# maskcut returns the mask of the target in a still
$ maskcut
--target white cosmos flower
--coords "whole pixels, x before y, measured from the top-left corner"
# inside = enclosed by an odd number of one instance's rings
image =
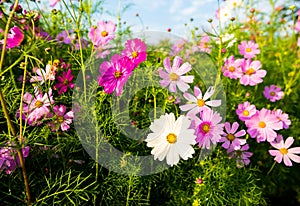
[[[227,7],[231,9],[234,9],[241,6],[242,4],[242,0],[227,0],[226,3]]]
[[[172,166],[178,163],[180,159],[180,157],[185,160],[192,158],[192,154],[195,152],[192,145],[196,144],[195,138],[196,138],[194,129],[190,129],[191,122],[187,117],[182,115],[175,121],[175,115],[172,113],[163,115],[158,119],[154,120],[150,125],[150,129],[153,133],[148,134],[146,141],[148,147],[153,147],[151,154],[154,155],[154,159],[158,159],[161,161],[166,158],[167,164]]]
[[[216,44],[220,44],[221,42],[220,43],[220,38],[222,39],[222,43],[227,43],[227,47],[226,48],[233,46],[233,45],[236,41],[234,34],[230,34],[226,33],[226,34],[221,36],[221,37],[216,39]]]
[[[219,18],[221,22],[225,22],[229,20],[230,20],[231,16],[232,18],[231,9],[227,7],[222,7],[224,8],[220,8],[219,13]]]

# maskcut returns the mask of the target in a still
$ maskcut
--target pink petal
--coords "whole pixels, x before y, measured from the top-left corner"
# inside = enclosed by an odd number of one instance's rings
[[[179,68],[181,63],[182,63],[182,59],[178,56],[175,56],[174,60],[173,61],[172,69],[171,70],[172,72],[176,72],[176,74]]]
[[[292,160],[297,163],[300,163],[300,157],[297,155],[293,155],[295,154],[288,153],[287,156]]]
[[[212,100],[210,101],[206,101],[205,104],[212,107],[217,107],[221,105],[221,100]]]
[[[187,105],[182,105],[180,106],[180,110],[185,111],[187,111],[192,109],[197,106],[195,105],[197,104],[185,104]]]
[[[165,58],[163,62],[163,64],[165,68],[168,72],[169,73],[171,73],[171,67],[170,62],[170,58],[168,57],[169,58]]]
[[[205,93],[203,99],[205,101],[212,96],[215,90],[214,91],[214,87],[210,86]]]
[[[288,137],[285,142],[284,146],[285,148],[289,148],[293,143],[294,142],[294,138],[292,137]]]
[[[179,75],[182,75],[188,72],[192,69],[190,64],[186,62],[187,63],[185,63],[175,72]]]
[[[172,81],[170,81],[169,90],[171,92],[176,92],[177,91],[176,88],[176,82]]]
[[[287,166],[292,166],[292,162],[291,161],[287,155],[285,155],[283,156],[284,164]]]
[[[185,82],[188,83],[192,83],[194,79],[194,76],[190,75],[188,76],[181,76],[180,79]]]
[[[200,89],[196,86],[194,86],[194,94],[198,99],[202,99],[202,93]]]
[[[191,102],[195,102],[196,104],[197,100],[196,97],[192,95],[189,93],[184,93],[184,95],[182,96],[186,97],[184,98]]]
[[[288,152],[291,153],[296,154],[300,154],[300,147],[296,147],[294,148],[288,149]]]
[[[177,80],[177,85],[180,91],[185,92],[190,88],[190,86],[184,82],[180,80],[178,82]]]

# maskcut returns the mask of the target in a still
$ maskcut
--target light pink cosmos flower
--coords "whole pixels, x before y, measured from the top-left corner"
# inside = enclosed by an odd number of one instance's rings
[[[13,26],[9,31],[7,38],[6,47],[7,48],[9,49],[12,48],[19,46],[22,42],[24,38],[24,35],[18,26]],[[4,44],[4,40],[0,40],[0,43],[3,44]]]
[[[182,51],[183,50],[185,45],[187,42],[187,40],[185,39],[181,39],[177,41],[176,41],[174,45],[172,47],[172,51],[170,52],[170,56],[175,56],[179,54],[181,50]]]
[[[49,0],[50,2],[50,7],[54,7],[59,1],[60,3],[60,0]]]
[[[203,97],[201,90],[196,86],[194,88],[194,95],[191,94],[186,92],[183,96],[184,96],[186,100],[192,102],[184,105],[181,105],[180,108],[183,111],[188,111],[187,116],[191,117],[204,110],[205,109],[209,109],[209,107],[207,106],[213,107],[217,107],[221,105],[221,100],[213,100],[207,101],[213,94],[215,90],[214,89],[212,86],[208,88]]]
[[[95,46],[105,45],[106,44],[112,39],[115,37],[114,33],[116,29],[116,26],[114,22],[110,21],[106,22],[104,20],[100,20],[102,21],[99,21],[96,28],[95,27],[91,27],[89,32],[88,35],[89,38]]]
[[[104,91],[108,94],[110,94],[116,91],[116,96],[120,96],[122,92],[124,86],[128,79],[131,75],[134,68],[134,66],[132,62],[128,57],[125,56],[111,64],[106,64],[101,70],[101,63],[99,71],[101,71],[99,72],[105,71],[102,75],[101,72],[99,78],[98,76],[98,81],[99,85],[104,87]],[[106,66],[111,66],[107,69]]]
[[[253,86],[263,82],[263,80],[262,78],[266,76],[267,72],[264,70],[260,69],[261,67],[262,66],[260,61],[256,60],[252,62],[251,59],[247,59],[246,61],[245,59],[241,65],[242,70],[244,73],[244,75],[240,78],[240,82],[241,84],[246,86],[248,85]]]
[[[225,58],[225,63],[223,67],[222,68],[223,75],[230,78],[231,79],[237,79],[241,77],[242,77],[243,73],[242,74],[241,64],[243,63],[243,59],[240,59],[234,60],[234,56],[233,55],[226,59]]]
[[[175,56],[172,67],[171,67],[170,63],[170,59],[169,57],[164,59],[163,63],[165,68],[167,72],[166,72],[161,69],[159,70],[159,74],[162,79],[164,80],[160,80],[160,85],[161,83],[162,87],[167,87],[169,84],[169,91],[172,92],[177,92],[176,86],[178,87],[180,91],[184,92],[188,90],[190,87],[187,83],[192,83],[195,77],[191,75],[187,76],[181,76],[184,74],[188,72],[192,69],[190,64],[187,62],[181,65],[182,61],[182,60],[179,56]]]
[[[225,127],[226,133],[225,133],[221,136],[224,136],[218,141],[220,142],[224,142],[222,145],[223,148],[228,149],[229,147],[233,147],[234,150],[236,150],[240,149],[241,145],[247,144],[246,143],[246,139],[239,139],[241,138],[238,138],[246,135],[246,131],[245,130],[241,130],[237,132],[239,125],[236,121],[232,124],[232,128],[230,125],[230,122],[225,122]]]
[[[36,68],[36,72],[37,76],[32,76],[30,80],[31,84],[33,82],[40,82],[40,85],[42,85],[45,81],[50,80],[52,81],[55,80],[55,76],[57,68],[55,66],[48,64],[46,66],[46,70],[38,68],[37,70]]]
[[[122,55],[127,57],[132,60],[132,61],[135,66],[135,67],[141,63],[141,62],[145,61],[147,56],[147,51],[146,53],[147,48],[146,44],[141,40],[137,38],[129,40],[125,43],[125,48],[122,52]]]
[[[238,109],[236,109],[236,113],[238,116],[240,120],[244,121],[249,119],[254,115],[255,115],[257,110],[256,109],[255,105],[251,105],[250,102],[247,101],[238,105]]]
[[[272,111],[272,115],[273,113],[278,119],[280,121],[283,123],[283,127],[284,129],[288,129],[291,124],[291,120],[290,122],[288,114],[284,113],[283,112],[281,109],[276,109],[278,110]]]
[[[240,148],[242,149],[236,150],[235,151],[233,147],[231,147],[227,150],[227,154],[229,154],[229,159],[234,158],[236,159],[237,167],[240,168],[244,167],[245,165],[249,165],[250,161],[250,159],[249,159],[253,154],[254,153],[248,152],[249,148],[249,146],[250,145],[246,144],[245,145]]]
[[[293,165],[291,160],[292,160],[297,163],[300,163],[300,156],[299,156],[295,154],[300,154],[300,147],[290,148],[294,141],[294,138],[292,137],[288,137],[284,143],[284,141],[283,139],[278,143],[271,142],[270,144],[275,148],[279,150],[269,150],[269,154],[273,156],[275,156],[274,160],[279,163],[281,163],[283,158],[283,160],[285,165],[287,166],[291,166]]]
[[[298,20],[295,25],[294,29],[298,32],[300,32],[300,21]]]
[[[245,42],[247,41],[242,41],[240,45],[238,45],[239,51],[241,55],[244,55],[244,58],[248,58],[250,59],[256,57],[256,54],[260,54],[259,45],[252,41]]]
[[[49,125],[50,126],[52,131],[54,132],[59,130],[59,128],[63,131],[65,131],[69,129],[70,127],[69,125],[71,124],[74,116],[73,111],[70,111],[66,113],[66,106],[62,105],[55,105],[53,108],[53,110],[55,114],[54,117],[52,113],[48,116],[51,118],[53,117],[53,121],[50,122]]]
[[[209,149],[211,145],[211,143],[215,145],[221,138],[222,133],[223,135],[223,130],[224,124],[220,123],[222,120],[222,118],[219,113],[215,112],[209,108],[200,113],[200,120],[196,115],[193,119],[192,122],[193,122],[191,127],[195,128],[197,138],[196,139],[197,144],[198,143],[199,147]]]
[[[265,97],[266,98],[270,100],[272,102],[274,102],[278,100],[282,99],[282,98],[284,94],[283,90],[282,92],[281,89],[281,88],[275,85],[270,85],[270,87],[266,86],[265,87],[263,93]]]
[[[206,34],[202,36],[199,47],[201,52],[205,52],[209,54],[211,51],[211,46],[209,45],[210,37]]]
[[[71,72],[71,68],[70,70],[69,68],[67,72],[63,71],[62,74],[62,76],[58,76],[57,79],[60,82],[58,83],[54,86],[55,88],[55,89],[59,90],[58,93],[59,94],[65,93],[66,92],[68,88],[74,88],[74,83],[72,81],[74,77]]]
[[[275,115],[271,113],[271,111],[264,108],[263,108],[248,120],[247,119],[245,123],[248,128],[248,130],[247,131],[252,138],[256,138],[258,143],[261,142],[265,141],[272,142],[276,138],[277,134],[274,130],[281,130],[283,127],[283,123],[280,121],[278,119]]]

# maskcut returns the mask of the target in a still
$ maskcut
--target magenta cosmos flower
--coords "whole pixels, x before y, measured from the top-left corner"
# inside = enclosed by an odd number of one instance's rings
[[[193,95],[189,93],[184,93],[184,95],[185,99],[192,103],[190,103],[180,106],[180,109],[183,111],[189,111],[187,114],[187,116],[193,116],[202,111],[210,108],[207,106],[213,107],[217,107],[221,105],[221,100],[213,100],[207,101],[213,94],[215,90],[214,91],[214,87],[209,87],[203,97],[203,95],[200,89],[196,86],[194,88],[194,95]]]
[[[271,142],[270,144],[275,148],[279,150],[269,150],[270,155],[275,156],[274,160],[279,163],[281,163],[283,158],[283,160],[285,165],[287,166],[291,166],[293,165],[291,160],[292,160],[297,163],[300,163],[300,156],[299,156],[295,154],[300,154],[300,147],[290,148],[289,150],[289,147],[293,144],[294,140],[294,138],[292,137],[288,137],[284,143],[284,141],[283,139],[278,143]]]
[[[234,150],[236,150],[240,149],[241,145],[247,144],[246,143],[246,139],[240,139],[239,137],[245,136],[246,135],[246,131],[245,130],[241,130],[237,132],[239,125],[237,122],[234,122],[231,127],[229,122],[225,122],[225,127],[226,133],[225,133],[221,136],[224,136],[218,141],[220,142],[224,142],[222,145],[223,148],[228,149],[229,147],[233,147]]]
[[[278,100],[282,99],[282,98],[284,94],[284,92],[280,90],[282,89],[279,87],[274,85],[270,85],[270,87],[266,86],[265,87],[263,93],[265,97],[266,98],[270,100],[272,102],[274,102]]]
[[[244,167],[244,166],[249,164],[250,163],[250,159],[249,159],[253,154],[254,153],[248,152],[249,148],[249,146],[250,145],[246,144],[245,145],[240,148],[242,149],[234,150],[233,146],[232,148],[231,146],[227,151],[228,155],[229,153],[229,159],[234,158],[236,159],[237,167],[240,168]]]
[[[211,143],[213,144],[217,144],[217,143],[221,138],[221,134],[223,134],[223,130],[224,124],[221,124],[222,118],[219,113],[213,111],[213,110],[209,109],[205,109],[204,111],[200,113],[200,120],[196,115],[194,118],[192,127],[194,127],[196,132],[196,137],[197,135],[196,141],[201,148],[205,148],[209,149],[211,145]]]
[[[71,124],[74,116],[73,111],[70,111],[66,113],[66,106],[62,105],[58,106],[59,105],[55,105],[53,108],[55,115],[52,114],[49,116],[50,118],[53,117],[53,121],[50,122],[49,125],[50,126],[52,131],[58,131],[60,127],[62,131],[65,131],[69,129],[70,127],[69,125]]]
[[[262,78],[266,76],[267,72],[265,70],[261,70],[261,62],[257,60],[252,62],[251,59],[247,59],[246,61],[245,59],[241,65],[242,70],[244,73],[244,75],[240,78],[240,82],[241,84],[246,86],[248,85],[253,86],[263,82]]]
[[[257,44],[252,41],[247,41],[249,42],[244,41],[243,40],[239,46],[238,44],[239,51],[241,55],[244,55],[244,58],[248,58],[250,59],[255,57],[257,53],[258,55],[260,52],[258,44]]]
[[[16,47],[20,45],[24,38],[24,35],[18,26],[13,26],[9,31],[9,33],[7,37],[6,48],[12,48]],[[0,43],[3,44],[4,42],[4,40],[0,40]]]
[[[146,60],[147,54],[146,49],[147,51],[147,47],[145,43],[139,39],[135,38],[137,39],[129,40],[125,43],[125,48],[122,52],[122,56],[126,56],[131,59],[134,65],[136,66],[142,62]]]
[[[89,38],[95,46],[105,45],[106,44],[112,39],[115,37],[114,33],[116,29],[116,26],[114,22],[110,21],[106,22],[104,20],[100,20],[102,21],[99,21],[96,28],[95,27],[91,27],[89,32],[88,35]]]
[[[104,91],[109,94],[116,90],[116,95],[119,96],[121,95],[123,88],[128,79],[131,75],[134,68],[134,66],[132,62],[129,58],[125,56],[113,63],[110,68],[107,69],[103,75],[101,73],[98,79],[98,81],[99,85],[104,87]]]
[[[272,111],[272,115],[273,113],[278,119],[280,121],[283,123],[283,127],[284,129],[288,129],[291,124],[291,120],[290,122],[288,114],[284,113],[283,112],[281,109],[276,109],[278,110]]]
[[[256,109],[255,105],[251,105],[249,101],[242,103],[238,105],[238,109],[236,110],[236,114],[237,114],[240,120],[244,121],[249,119],[254,115],[255,115],[257,110]]]
[[[264,108],[263,108],[248,120],[247,119],[245,123],[248,128],[247,132],[249,133],[252,138],[257,138],[257,143],[264,141],[272,142],[276,138],[277,134],[274,130],[281,130],[283,127],[283,123],[280,121],[278,119],[275,115],[271,113],[271,111]]]
[[[48,64],[47,65],[45,70],[38,68],[36,71],[37,76],[36,74],[36,76],[32,76],[30,80],[31,84],[33,82],[40,82],[40,85],[42,85],[45,81],[50,80],[55,80],[55,76],[57,68],[55,66]]]
[[[65,30],[61,32],[62,33],[57,34],[56,39],[57,42],[67,44],[71,44],[72,42],[71,35],[72,35],[74,31],[73,30],[69,30],[67,31]]]
[[[66,92],[68,88],[74,88],[74,83],[72,81],[74,77],[71,72],[71,68],[70,70],[69,68],[67,72],[62,72],[62,76],[58,76],[57,79],[60,82],[58,83],[53,87],[58,90],[59,90],[58,93],[61,94]]]
[[[243,59],[240,59],[234,60],[234,56],[233,55],[226,59],[225,58],[225,63],[223,67],[222,68],[223,75],[230,78],[231,79],[237,79],[241,77],[242,77],[243,73],[242,72],[241,65],[243,61]]]
[[[192,83],[195,77],[191,75],[187,76],[181,76],[184,74],[188,72],[192,69],[190,64],[188,63],[187,62],[181,65],[182,61],[182,60],[179,56],[175,56],[172,67],[171,67],[170,63],[170,59],[169,57],[164,59],[163,63],[165,68],[167,72],[166,72],[161,69],[159,70],[159,74],[162,79],[164,80],[160,80],[160,84],[164,87],[167,87],[169,84],[169,91],[172,92],[177,92],[176,86],[178,87],[180,91],[184,92],[188,90],[190,87],[187,83]]]

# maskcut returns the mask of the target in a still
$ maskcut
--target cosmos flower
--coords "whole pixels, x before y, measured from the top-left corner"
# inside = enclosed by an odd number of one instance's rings
[[[288,114],[284,113],[283,112],[281,109],[276,109],[278,110],[272,111],[272,115],[273,113],[278,119],[280,121],[283,123],[283,127],[284,129],[288,129],[291,124],[291,120],[290,122]]]
[[[234,60],[234,56],[233,55],[228,58],[225,59],[225,63],[223,67],[222,68],[223,75],[230,78],[231,79],[237,79],[241,77],[242,77],[243,73],[242,72],[241,65],[243,61],[244,60],[240,59]]]
[[[162,79],[164,80],[160,80],[160,84],[164,87],[167,87],[169,84],[169,91],[172,92],[177,92],[176,86],[177,87],[178,87],[180,91],[184,92],[188,90],[190,87],[187,83],[192,83],[194,79],[194,76],[190,75],[191,76],[184,76],[182,75],[188,72],[192,69],[190,64],[188,63],[187,62],[181,65],[182,61],[182,60],[179,56],[175,56],[172,67],[171,67],[170,63],[170,59],[169,57],[163,60],[164,67],[167,72],[166,72],[161,69],[159,70],[159,74]]]
[[[227,22],[232,16],[231,9],[227,7],[223,7],[221,8],[216,11],[216,15],[215,15],[217,19],[221,20],[219,21],[223,23],[223,22]]]
[[[237,132],[239,125],[237,122],[234,122],[231,127],[229,122],[225,122],[225,127],[226,133],[223,134],[221,140],[220,138],[219,142],[224,142],[222,145],[223,148],[228,149],[229,147],[233,147],[234,150],[236,150],[240,149],[241,145],[247,144],[246,143],[246,139],[239,139],[241,138],[238,138],[246,135],[246,131],[245,130],[241,130]]]
[[[32,76],[30,80],[31,84],[33,82],[40,82],[40,85],[42,85],[45,81],[50,80],[52,81],[55,80],[55,76],[57,68],[53,65],[47,64],[45,70],[38,68],[36,71],[37,76]]]
[[[108,43],[109,41],[115,37],[114,33],[116,29],[116,26],[114,22],[110,21],[107,22],[103,20],[102,20],[97,23],[97,27],[91,27],[89,32],[88,35],[89,38],[95,46],[104,45]]]
[[[251,105],[250,102],[247,101],[238,105],[238,109],[236,109],[236,113],[238,116],[240,120],[244,121],[249,119],[254,115],[255,115],[257,110],[256,109],[255,105]]]
[[[253,154],[254,153],[248,152],[249,148],[249,146],[250,145],[246,144],[245,145],[241,147],[241,149],[236,150],[235,151],[233,147],[231,147],[227,150],[227,154],[229,154],[229,159],[234,158],[236,159],[237,167],[240,168],[244,167],[245,165],[249,165],[250,161],[249,157],[250,158]]]
[[[150,130],[153,132],[147,135],[146,141],[148,147],[153,147],[151,154],[154,155],[154,159],[157,159],[161,161],[166,158],[167,164],[172,166],[177,164],[181,158],[185,160],[192,158],[192,154],[195,152],[192,146],[196,143],[195,139],[194,130],[190,129],[191,121],[187,117],[182,115],[175,121],[175,115],[172,113],[163,115],[158,119],[154,120],[154,121],[150,126]]]
[[[272,142],[276,138],[277,134],[274,130],[281,130],[283,127],[283,123],[280,121],[278,119],[275,115],[271,113],[271,111],[264,108],[263,108],[254,115],[248,120],[247,119],[245,123],[248,128],[248,130],[247,131],[252,138],[256,138],[258,143],[264,141]]]
[[[277,149],[278,150],[269,150],[269,154],[273,156],[275,156],[274,160],[279,163],[281,163],[283,158],[283,161],[286,166],[293,166],[292,161],[297,162],[295,163],[300,163],[300,156],[299,156],[295,154],[300,154],[300,147],[290,148],[294,141],[294,138],[292,137],[288,137],[284,143],[284,140],[282,139],[277,143],[272,142],[270,143],[273,147]]]
[[[59,1],[60,3],[60,0],[49,0],[50,2],[50,7],[54,7]]]
[[[189,111],[187,114],[188,117],[193,116],[202,111],[209,108],[208,106],[213,107],[217,107],[221,105],[221,100],[213,100],[207,101],[213,94],[215,90],[214,89],[212,86],[208,88],[204,95],[204,97],[200,89],[196,86],[194,88],[194,95],[191,94],[186,92],[184,95],[185,99],[192,103],[190,103],[183,105],[179,106],[182,111]]]
[[[265,86],[263,93],[265,97],[266,98],[270,100],[272,102],[274,102],[278,100],[282,99],[282,98],[284,94],[283,90],[282,92],[281,89],[281,88],[275,85],[270,85],[270,88],[269,86]]]
[[[176,41],[174,45],[172,45],[172,50],[170,54],[170,56],[175,56],[179,54],[181,50],[182,51],[183,50],[185,45],[187,42],[187,40],[185,39],[180,39]]]
[[[63,71],[61,76],[59,76],[58,75],[57,80],[60,82],[58,83],[53,87],[58,90],[59,90],[58,93],[59,94],[65,93],[66,92],[68,88],[74,88],[74,83],[72,81],[74,77],[71,72],[71,68],[70,70],[69,68],[67,72]]]
[[[104,87],[104,91],[108,94],[110,94],[116,91],[116,96],[120,96],[122,92],[124,86],[128,79],[131,75],[134,68],[134,66],[132,62],[128,57],[125,56],[113,63],[109,69],[105,70],[105,72],[98,77],[98,81],[99,85]]]
[[[257,44],[252,41],[247,41],[249,42],[244,41],[243,40],[239,46],[238,44],[238,48],[241,55],[244,55],[244,58],[248,58],[250,59],[256,57],[256,54],[260,54],[260,52],[258,44]]]
[[[71,36],[74,31],[73,30],[69,30],[67,31],[65,30],[63,31],[58,34],[57,33],[56,40],[57,42],[67,44],[71,44],[72,42]]]
[[[215,145],[221,138],[222,133],[223,135],[223,130],[224,124],[220,123],[222,120],[222,118],[219,113],[215,112],[209,108],[204,110],[204,111],[200,113],[200,119],[196,116],[193,118],[193,122],[192,127],[195,128],[197,138],[196,139],[196,143],[197,141],[199,147],[203,148],[210,149],[211,145],[211,143]]]
[[[7,38],[6,47],[7,48],[9,49],[12,48],[19,46],[22,42],[24,38],[24,35],[21,30],[18,26],[13,26],[9,31]],[[4,44],[4,40],[0,40],[0,43],[3,44]]]
[[[146,60],[147,54],[146,49],[147,51],[147,47],[145,43],[139,39],[136,38],[132,40],[128,40],[125,44],[125,49],[122,51],[122,55],[127,57],[132,60],[132,61],[135,66],[135,67],[141,63],[142,62]]]
[[[264,70],[260,69],[262,65],[261,66],[261,62],[257,60],[253,61],[250,60],[252,59],[246,59],[248,60],[244,60],[241,65],[242,70],[244,73],[242,77],[240,78],[240,82],[241,84],[246,86],[248,85],[253,86],[263,82],[263,80],[262,78],[266,76],[267,72]]]
[[[69,125],[71,124],[74,116],[73,111],[70,111],[66,113],[66,106],[62,105],[55,105],[53,108],[54,116],[51,112],[51,115],[48,115],[49,118],[53,118],[53,122],[52,120],[49,124],[50,127],[53,132],[59,130],[59,128],[63,131],[65,131],[69,129],[70,127]]]

